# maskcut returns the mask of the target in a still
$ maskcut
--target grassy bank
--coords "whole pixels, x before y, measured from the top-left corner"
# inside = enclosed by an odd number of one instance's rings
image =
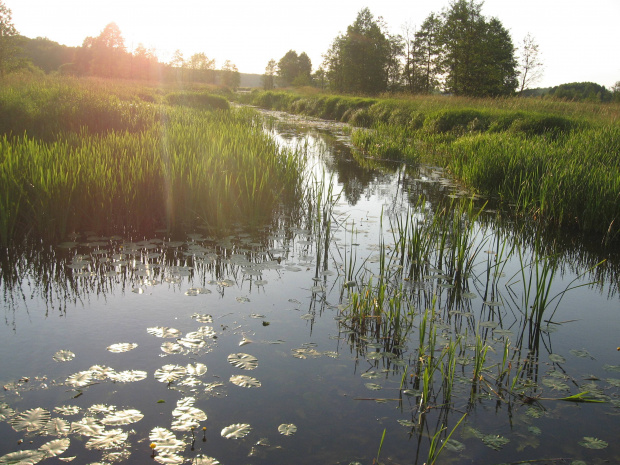
[[[521,99],[468,99],[442,96],[408,97],[387,99],[324,95],[304,95],[285,92],[255,92],[242,97],[243,102],[273,109],[347,122],[356,127],[372,129],[353,131],[352,142],[371,157],[429,163],[446,167],[459,179],[482,194],[498,197],[521,213],[551,224],[605,234],[607,241],[618,240],[620,225],[620,106],[612,104],[577,103],[551,100]]]
[[[73,231],[152,233],[156,229],[180,230],[197,226],[216,229],[241,221],[270,219],[275,208],[284,198],[301,198],[301,158],[296,154],[283,151],[264,133],[253,110],[229,110],[227,101],[210,90],[162,89],[133,84],[59,79],[36,79],[16,80],[10,77],[1,85],[0,96],[0,239],[5,246],[24,234],[56,240]]]

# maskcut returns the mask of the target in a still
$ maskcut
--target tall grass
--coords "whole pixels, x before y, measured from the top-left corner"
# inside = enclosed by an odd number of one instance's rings
[[[303,157],[297,153],[280,149],[264,132],[257,114],[250,110],[205,110],[182,106],[121,101],[106,90],[94,90],[76,81],[58,81],[37,90],[34,85],[9,87],[0,92],[0,106],[11,115],[20,116],[3,126],[4,135],[0,137],[0,242],[5,246],[24,234],[56,240],[73,231],[130,231],[148,233],[161,228],[180,230],[198,226],[215,229],[227,226],[236,221],[253,222],[269,221],[277,206],[289,199],[301,199]],[[54,101],[59,107],[47,115],[46,110]],[[207,101],[220,102],[218,96]]]
[[[441,96],[364,99],[359,97],[324,95],[303,95],[284,92],[257,92],[243,98],[256,105],[342,121],[361,128],[352,133],[352,142],[370,156],[382,159],[402,159],[414,162],[423,162],[446,167],[458,178],[472,188],[487,195],[499,197],[522,214],[551,225],[597,232],[607,244],[620,240],[620,106],[519,98],[495,99],[472,99]]]

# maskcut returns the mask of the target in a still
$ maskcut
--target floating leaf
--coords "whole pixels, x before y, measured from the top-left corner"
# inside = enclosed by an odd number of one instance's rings
[[[183,347],[179,344],[175,342],[173,342],[167,341],[169,342],[164,342],[161,346],[161,350],[166,353],[171,354],[178,354],[183,352]]]
[[[290,436],[296,433],[297,429],[296,425],[292,424],[282,424],[277,428],[281,435]]]
[[[582,439],[584,440],[579,442],[579,445],[591,449],[603,449],[607,447],[608,443],[604,441],[597,438],[591,437],[585,437]]]
[[[69,422],[61,418],[53,418],[45,425],[43,432],[46,435],[59,436],[68,434],[70,431],[70,426]]]
[[[186,374],[186,368],[178,365],[167,364],[161,368],[156,370],[154,374],[155,377],[158,381],[163,382],[170,383],[185,376]]]
[[[69,361],[75,358],[75,354],[72,352],[68,350],[58,350],[52,357],[54,361],[60,362]]]
[[[105,425],[110,425],[117,426],[130,424],[141,420],[144,416],[141,412],[135,409],[128,409],[126,410],[120,410],[113,413],[105,417],[100,421]]]
[[[620,379],[611,378],[607,378],[606,381],[611,385],[615,387],[620,387]]]
[[[396,421],[401,425],[406,427],[410,427],[410,428],[415,426],[415,423],[410,420],[400,419]]]
[[[220,465],[220,462],[216,459],[215,458],[203,455],[197,455],[192,461],[192,465]]]
[[[489,447],[495,450],[499,450],[505,445],[511,441],[504,437],[497,435],[484,435],[482,438],[482,442]]]
[[[44,452],[37,450],[24,450],[10,453],[0,457],[0,464],[30,465],[34,465],[42,460],[46,457]]]
[[[181,336],[182,332],[176,329],[167,327],[160,326],[158,327],[150,327],[146,329],[148,333],[157,337],[166,338],[176,338]]]
[[[70,444],[70,439],[66,438],[51,441],[39,447],[39,451],[43,452],[46,458],[54,457],[61,454],[66,451]]]
[[[382,386],[378,384],[374,383],[366,383],[365,386],[367,389],[372,390],[381,390],[382,388]]]
[[[177,439],[173,432],[161,427],[157,427],[152,429],[149,435],[149,440],[156,444],[157,450],[161,453],[173,453],[181,450],[185,447],[185,443],[182,441]]]
[[[558,363],[566,363],[566,359],[562,356],[557,354],[549,354],[549,359],[551,362]]]
[[[253,370],[258,366],[258,362],[257,358],[251,355],[243,353],[239,353],[235,354],[230,354],[227,358],[229,363],[238,368],[249,370]]]
[[[103,380],[112,376],[116,373],[114,369],[101,365],[95,365],[91,366],[89,370],[93,378],[99,380]]]
[[[129,351],[134,349],[139,345],[135,343],[117,343],[111,345],[106,348],[109,352],[116,353],[121,353]]]
[[[161,464],[168,465],[180,465],[185,462],[185,458],[176,454],[161,453],[155,456],[154,460]]]
[[[542,433],[541,429],[535,426],[530,426],[529,428],[528,426],[528,431],[534,435],[539,435]]]
[[[204,375],[207,371],[207,367],[205,364],[199,363],[195,363],[197,364],[188,364],[186,367],[186,371],[188,375],[193,376],[200,376]]]
[[[65,380],[65,384],[69,386],[76,387],[83,387],[91,383],[92,379],[92,372],[88,371],[83,371],[77,373],[70,376]]]
[[[76,433],[80,434],[84,436],[95,436],[100,434],[104,431],[104,427],[99,420],[91,417],[86,417],[81,420],[77,422],[73,422],[71,425],[71,430]]]
[[[21,431],[25,430],[31,432],[44,428],[50,419],[50,412],[42,408],[35,408],[23,412],[11,419],[11,425],[15,431]]]
[[[227,438],[237,439],[242,438],[249,434],[251,427],[249,424],[234,424],[222,429],[221,434],[222,437]]]
[[[134,382],[142,380],[147,377],[147,372],[139,370],[128,370],[121,372],[110,374],[109,378],[116,382]]]
[[[580,350],[575,349],[571,349],[569,352],[573,355],[578,357],[585,358],[589,357],[592,358],[591,354],[585,349],[578,349]]]
[[[128,434],[120,429],[113,429],[111,430],[103,431],[97,435],[90,438],[85,447],[89,449],[105,450],[119,447],[127,440]]]
[[[199,322],[204,323],[212,323],[213,319],[212,315],[206,314],[201,314],[195,313],[191,315],[191,318],[195,319]]]
[[[466,449],[466,445],[454,439],[447,439],[444,444],[445,444],[445,448],[450,451],[459,453]]]
[[[261,387],[261,382],[255,378],[243,375],[234,375],[230,377],[230,382],[238,386],[250,388],[253,387]]]
[[[14,411],[9,405],[3,402],[0,402],[0,421],[6,420],[7,419],[13,416],[15,412]]]
[[[560,381],[556,379],[550,378],[545,378],[542,380],[542,384],[554,390],[564,391],[568,391],[571,389],[570,388],[567,384]]]
[[[75,415],[79,413],[81,409],[77,406],[60,406],[54,408],[54,412],[58,413],[62,415]]]

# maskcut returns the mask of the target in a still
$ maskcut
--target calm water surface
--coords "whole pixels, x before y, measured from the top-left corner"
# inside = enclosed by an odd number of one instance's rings
[[[598,281],[569,291],[552,303],[553,318],[535,338],[529,337],[520,307],[523,286],[519,269],[529,260],[532,235],[513,235],[520,228],[508,218],[499,221],[491,201],[475,223],[476,265],[467,280],[470,294],[465,299],[432,263],[424,264],[427,275],[417,280],[405,279],[396,261],[382,264],[400,289],[412,324],[395,339],[384,333],[371,333],[346,316],[350,297],[370,278],[378,280],[382,242],[387,256],[394,247],[394,226],[424,194],[423,210],[430,211],[466,193],[433,167],[410,167],[394,163],[380,167],[351,153],[343,127],[275,114],[267,130],[284,145],[306,149],[310,173],[333,182],[329,247],[325,255],[325,233],[314,220],[296,223],[283,216],[278,224],[256,229],[237,228],[221,239],[197,230],[182,238],[98,237],[96,233],[83,233],[58,246],[13,251],[2,272],[4,325],[0,325],[0,453],[0,463],[55,463],[73,458],[72,463],[179,463],[328,464],[372,463],[425,464],[431,441],[438,431],[439,446],[465,413],[438,462],[450,464],[549,463],[620,463],[617,435],[620,424],[620,312],[616,258],[584,239],[556,238],[543,246],[558,253],[559,268],[549,294],[556,296],[567,288]],[[420,361],[419,332],[425,309],[434,310],[433,324],[437,334],[436,357],[448,341],[460,338],[451,403],[445,404],[440,370],[430,384],[432,402],[421,405]],[[481,380],[472,396],[472,362],[476,333],[489,348]],[[517,377],[515,394],[498,393],[497,380],[506,340],[511,367],[509,383]],[[523,261],[515,254],[489,279],[487,264],[502,258],[498,242],[522,243]],[[585,391],[605,403],[579,403],[554,400]],[[280,434],[280,425],[295,425],[294,434]],[[586,271],[606,255],[611,259],[591,272]],[[233,430],[242,437],[222,437]],[[150,443],[158,444],[152,458]],[[79,425],[95,423],[88,431]]]

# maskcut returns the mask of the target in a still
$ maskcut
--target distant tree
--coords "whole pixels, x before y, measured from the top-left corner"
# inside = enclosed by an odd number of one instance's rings
[[[603,86],[592,82],[578,82],[576,83],[569,83],[554,87],[549,92],[549,96],[556,98],[565,100],[578,101],[609,102],[613,99],[613,94]]]
[[[192,55],[189,61],[188,66],[191,71],[191,75],[190,79],[193,81],[208,82],[214,82],[215,59],[208,59],[205,53],[200,52]]]
[[[16,40],[18,33],[12,22],[12,11],[0,0],[0,75],[1,75],[10,70],[16,65],[18,50],[16,44]]]
[[[312,80],[313,84],[320,89],[324,90],[325,89],[327,85],[326,74],[324,69],[321,65],[314,74],[313,73]]]
[[[519,52],[519,79],[520,83],[519,90],[520,93],[529,88],[530,85],[540,80],[544,72],[544,66],[541,60],[539,46],[535,41],[534,37],[528,32],[521,45]]]
[[[442,72],[442,45],[441,38],[442,22],[440,17],[432,12],[425,20],[420,27],[420,29],[415,32],[413,45],[411,48],[410,70],[411,75],[409,78],[411,90],[416,93],[422,93],[427,94],[438,88],[439,84],[439,79]]]
[[[307,54],[303,51],[299,56],[295,50],[290,50],[278,61],[277,72],[279,84],[284,87],[292,85],[298,86],[309,85],[311,82],[311,74],[312,66],[311,61]]]
[[[392,50],[389,39],[383,31],[380,23],[376,21],[368,8],[364,8],[358,14],[354,23],[347,28],[346,34],[336,37],[330,49],[324,57],[324,64],[330,85],[334,90],[346,92],[369,94],[376,94],[387,90],[389,79],[389,69],[391,64]]]
[[[441,41],[443,48],[442,64],[445,71],[445,89],[457,95],[480,96],[491,96],[506,95],[514,92],[518,84],[514,47],[509,33],[495,17],[488,21],[481,13],[482,3],[477,3],[473,0],[455,0],[442,15]]]
[[[26,37],[20,36],[20,41],[19,45],[21,49],[23,57],[37,67],[48,73],[58,70],[64,64],[68,64],[73,62],[75,52],[77,48],[65,46],[46,38],[39,37],[32,39]]]
[[[222,84],[227,87],[234,90],[239,86],[240,82],[240,74],[236,66],[230,60],[226,60],[221,70],[221,76]]]
[[[124,40],[118,27],[115,23],[109,23],[102,31],[98,37],[86,37],[82,46],[82,50],[76,53],[76,67],[82,73],[89,73],[100,76],[107,77],[125,77],[129,72],[129,68],[128,64],[131,60],[131,56],[126,51]]]
[[[132,54],[132,71],[131,73],[132,77],[140,79],[151,79],[157,77],[157,72],[160,66],[156,56],[154,50],[149,50],[140,42]]]
[[[185,77],[184,72],[186,64],[183,54],[178,48],[174,53],[169,63],[176,75],[177,80],[183,81]]]
[[[620,102],[620,81],[616,81],[616,82],[612,88],[612,100],[615,102]]]
[[[310,59],[306,53],[302,52],[298,57],[297,71],[292,83],[295,86],[301,86],[310,85],[312,81],[312,64]]]
[[[264,75],[262,76],[263,88],[266,90],[272,90],[275,85],[275,77],[277,70],[277,64],[275,60],[271,59],[266,66]]]
[[[392,91],[398,91],[402,87],[403,81],[403,65],[401,59],[403,55],[405,47],[405,42],[403,36],[399,35],[392,35],[386,32],[384,33],[388,41],[388,48],[389,52],[386,66],[387,78],[387,90]]]

